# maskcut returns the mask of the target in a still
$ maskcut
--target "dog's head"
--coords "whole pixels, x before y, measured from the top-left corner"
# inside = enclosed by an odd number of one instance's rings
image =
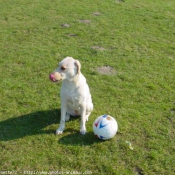
[[[75,76],[79,74],[80,74],[81,65],[79,61],[74,59],[71,57],[67,57],[63,59],[59,64],[58,68],[51,74],[50,74],[49,78],[54,82],[58,82],[66,79],[70,81],[72,81]]]

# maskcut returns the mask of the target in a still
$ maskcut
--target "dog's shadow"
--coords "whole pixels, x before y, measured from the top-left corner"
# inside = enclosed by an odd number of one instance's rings
[[[82,146],[91,145],[95,143],[102,142],[102,140],[98,139],[91,130],[91,133],[90,131],[85,134],[86,135],[81,135],[79,131],[78,130],[68,129],[66,130],[65,131],[65,132],[69,132],[72,134],[69,134],[60,138],[58,142],[58,143],[68,146],[68,145],[73,146]]]
[[[26,136],[34,135],[39,134],[49,134],[53,132],[54,134],[55,130],[44,130],[44,128],[53,124],[59,124],[60,116],[60,109],[52,109],[54,110],[43,111],[39,111],[32,113],[16,117],[10,118],[6,120],[0,122],[0,141],[7,141],[25,137]]]
[[[55,134],[55,129],[57,129],[49,126],[56,124],[54,125],[58,126],[60,121],[60,116],[61,110],[59,109],[52,109],[54,110],[40,111],[20,116],[7,119],[0,122],[0,141],[8,141],[17,139],[29,136],[41,134]],[[68,128],[64,130],[65,136],[61,136],[58,141],[58,143],[66,145],[90,145],[94,143],[95,142],[99,142],[99,140],[94,136],[93,132],[87,132],[86,135],[81,135],[78,130],[75,130],[71,128]],[[79,117],[71,117],[70,121],[71,120],[79,120]],[[43,129],[47,127],[50,129]],[[55,137],[57,137],[56,134]]]

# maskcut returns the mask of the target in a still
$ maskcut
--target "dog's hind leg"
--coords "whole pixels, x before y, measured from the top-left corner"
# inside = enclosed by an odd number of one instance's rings
[[[91,113],[92,112],[90,112],[86,114],[86,121],[88,121],[89,117]]]
[[[88,121],[88,119],[93,109],[93,103],[92,102],[88,104],[87,103],[86,110],[86,121]]]
[[[70,115],[67,111],[66,114],[66,119],[64,120],[69,121],[70,117]]]

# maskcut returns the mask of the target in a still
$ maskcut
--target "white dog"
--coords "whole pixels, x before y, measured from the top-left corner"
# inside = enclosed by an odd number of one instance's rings
[[[75,116],[81,116],[80,133],[84,135],[86,132],[86,128],[85,124],[90,114],[93,109],[93,105],[89,88],[86,82],[86,80],[80,70],[81,69],[81,65],[79,61],[74,59],[71,57],[66,57],[66,58],[62,60],[59,64],[58,68],[55,71],[55,72],[50,75],[50,79],[54,82],[64,81],[62,83],[62,85],[60,94],[61,96],[61,116],[60,125],[58,129],[56,130],[56,134],[62,134],[63,131],[65,127],[65,121],[69,121],[70,115]]]

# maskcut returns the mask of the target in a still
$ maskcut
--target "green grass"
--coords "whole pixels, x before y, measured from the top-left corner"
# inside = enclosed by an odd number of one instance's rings
[[[76,0],[72,1],[55,0],[49,1],[43,0],[27,1],[19,0],[0,0],[0,88],[0,172],[3,170],[14,171],[22,174],[26,171],[37,171],[42,172],[59,171],[63,173],[67,171],[73,173],[121,175],[170,175],[175,173],[174,165],[175,139],[175,84],[174,80],[175,74],[175,0],[169,0],[144,1],[138,0],[129,1],[101,0]],[[79,134],[80,118],[75,118],[67,122],[65,131],[62,135],[56,136],[55,131],[59,125],[60,115],[60,100],[59,96],[60,84],[56,85],[49,81],[48,76],[57,66],[58,60],[62,60],[66,55],[79,59],[82,64],[82,72],[86,76],[93,98],[94,110],[87,125],[88,133],[84,136]],[[106,141],[99,140],[93,135],[92,123],[101,114],[109,114],[118,120],[119,129],[117,134],[112,140]],[[96,69],[102,66],[109,66],[116,70],[116,75],[101,75]],[[92,46],[101,46],[104,50],[94,50]],[[131,142],[134,150],[130,150],[126,141]],[[90,23],[83,23],[79,20],[90,20]],[[68,23],[71,27],[64,27],[60,25]],[[99,11],[99,15],[93,14]]]

